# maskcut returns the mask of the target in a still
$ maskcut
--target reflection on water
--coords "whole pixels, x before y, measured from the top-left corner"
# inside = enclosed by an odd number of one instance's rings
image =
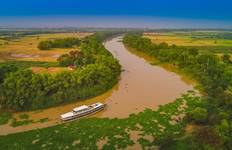
[[[115,38],[105,43],[105,47],[119,60],[123,70],[119,83],[115,85],[113,89],[99,96],[83,101],[55,107],[35,112],[28,112],[31,119],[36,120],[43,118],[49,118],[49,121],[44,123],[34,123],[26,126],[22,126],[14,128],[10,127],[9,124],[1,126],[0,134],[6,134],[23,131],[50,126],[61,123],[59,117],[61,114],[67,112],[80,105],[87,104],[91,104],[97,102],[103,102],[107,104],[107,109],[97,114],[93,117],[108,117],[112,118],[116,117],[121,118],[127,117],[130,113],[137,113],[142,111],[146,108],[150,108],[155,109],[160,105],[166,104],[173,101],[183,93],[194,88],[190,85],[189,85],[182,81],[180,77],[174,73],[166,71],[166,70],[158,66],[154,66],[150,65],[147,61],[129,52],[120,41],[120,38]],[[20,114],[15,114],[14,117],[19,115]]]

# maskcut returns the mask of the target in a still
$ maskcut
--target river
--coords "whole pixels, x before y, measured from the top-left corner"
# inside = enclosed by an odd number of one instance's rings
[[[38,111],[25,112],[30,115],[30,119],[36,120],[48,117],[49,121],[42,123],[34,123],[27,125],[13,128],[8,124],[0,126],[0,135],[4,135],[6,134],[25,131],[38,128],[42,128],[55,125],[61,123],[59,117],[63,113],[70,111],[75,107],[85,104],[91,104],[95,102],[103,102],[107,104],[107,109],[93,116],[94,117],[124,118],[129,116],[129,114],[133,113],[137,113],[142,111],[147,108],[156,109],[159,105],[163,105],[174,101],[176,98],[181,96],[181,94],[193,89],[193,86],[183,81],[180,76],[172,72],[168,71],[161,67],[152,65],[145,59],[129,52],[125,47],[121,41],[121,37],[116,37],[104,43],[105,47],[117,58],[122,66],[123,70],[121,74],[119,83],[107,92],[99,96],[84,101],[71,103],[66,105],[58,106]],[[20,113],[12,115],[17,118]]]

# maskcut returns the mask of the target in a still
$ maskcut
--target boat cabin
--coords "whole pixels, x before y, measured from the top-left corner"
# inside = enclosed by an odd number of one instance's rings
[[[74,108],[73,111],[74,113],[78,113],[84,111],[86,111],[89,107],[86,105],[82,105],[82,106]]]

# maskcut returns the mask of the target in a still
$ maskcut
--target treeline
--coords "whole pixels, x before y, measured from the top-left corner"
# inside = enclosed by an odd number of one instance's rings
[[[60,31],[58,32],[58,31],[42,30],[31,30],[25,31],[27,30],[20,30],[22,31],[15,29],[17,30],[11,29],[7,30],[0,30],[0,39],[8,41],[10,41],[22,38],[26,36],[40,34],[46,34],[55,33],[60,33]]]
[[[134,48],[147,54],[153,56],[159,60],[160,62],[172,64],[193,77],[199,82],[207,100],[207,104],[203,108],[198,108],[192,112],[189,112],[186,120],[190,123],[197,124],[198,128],[191,137],[176,140],[177,137],[171,135],[165,140],[160,142],[161,147],[168,148],[165,146],[171,145],[175,145],[174,149],[182,148],[180,146],[192,145],[194,149],[208,149],[212,148],[219,149],[230,149],[232,146],[232,66],[228,63],[223,61],[217,56],[213,54],[199,53],[197,49],[193,49],[175,46],[169,46],[163,43],[159,45],[152,43],[150,39],[144,38],[140,35],[129,34],[124,37],[123,42],[129,47]]]
[[[81,49],[81,51],[77,50],[76,51],[72,51],[68,54],[61,55],[57,60],[61,66],[68,66],[72,65],[77,67],[79,68],[86,65],[93,63],[103,56],[109,56],[108,59],[111,59],[111,53],[105,49],[103,45],[102,44],[98,44],[100,43],[105,39],[106,39],[109,37],[115,35],[112,33],[105,32],[107,33],[98,33],[93,36],[86,37],[86,38],[82,40],[82,43],[80,47]]]
[[[38,44],[38,48],[41,50],[48,50],[54,48],[70,48],[74,46],[80,46],[81,42],[82,41],[78,38],[65,38],[63,39],[58,39],[52,40],[42,41]]]
[[[100,94],[112,87],[118,80],[121,70],[121,68],[117,60],[106,50],[102,44],[103,40],[107,37],[101,38],[100,33],[86,37],[81,45],[82,49],[80,53],[85,54],[81,57],[75,57],[75,62],[78,62],[80,58],[87,60],[88,62],[83,64],[78,68],[71,72],[64,72],[57,74],[37,74],[33,73],[30,69],[20,68],[5,67],[5,71],[1,72],[0,97],[0,102],[1,108],[6,109],[16,110],[18,111],[44,108],[60,104],[66,103],[71,101],[84,99],[90,97]],[[93,60],[88,61],[89,57]]]
[[[196,39],[213,39],[217,40],[218,39],[222,39],[231,40],[232,38],[232,32],[205,32],[207,33],[203,32],[192,32],[191,34],[191,38]]]

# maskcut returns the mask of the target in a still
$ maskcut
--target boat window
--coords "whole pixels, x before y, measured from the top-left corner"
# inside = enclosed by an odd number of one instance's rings
[[[78,113],[88,110],[88,108],[86,108],[81,110],[75,111],[72,112]]]

